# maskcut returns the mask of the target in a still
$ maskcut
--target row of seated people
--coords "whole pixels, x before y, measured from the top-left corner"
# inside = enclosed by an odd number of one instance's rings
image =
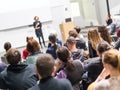
[[[52,53],[46,52],[47,53],[51,54],[53,57],[55,61],[55,68],[53,71],[52,76],[54,76],[56,78],[68,78],[71,83],[73,87],[72,88],[71,89],[66,89],[65,90],[72,90],[74,87],[74,90],[78,90],[83,89],[83,90],[87,89],[88,85],[94,81],[95,81],[97,77],[100,73],[102,71],[103,67],[101,60],[101,59],[98,59],[97,62],[95,60],[95,64],[87,63],[89,64],[84,65],[84,61],[86,60],[86,55],[83,49],[76,48],[76,41],[75,37],[70,36],[67,40],[66,42],[66,46],[68,47],[64,47],[59,45],[55,50],[56,53],[52,55]],[[88,33],[88,39],[91,44],[91,46],[97,53],[96,57],[100,56],[100,58],[101,58],[101,54],[106,50],[107,50],[112,47],[110,44],[111,43],[106,43],[101,37],[97,30],[89,30]],[[35,65],[35,63],[37,68],[37,62],[36,62],[41,55],[42,60],[43,59],[46,59],[42,57],[43,54],[45,58],[45,55],[40,51],[40,47],[37,41],[32,38],[30,38],[27,42],[27,48],[26,48],[29,53],[27,57],[23,62],[27,64],[31,64]],[[8,85],[10,82],[11,81],[13,81],[18,79],[12,79],[13,78],[18,78],[19,81],[20,78],[21,82],[26,78],[20,77],[22,78],[14,77],[14,76],[14,75],[10,75],[10,78],[12,78],[8,80],[11,80],[9,81],[5,80],[4,73],[6,73],[5,70],[1,73],[1,79],[0,88],[6,89],[7,88],[13,88],[12,90],[26,90],[26,89],[18,89],[19,85],[18,87],[16,84],[16,87],[13,85],[15,85],[15,83],[9,84],[14,86],[15,87],[13,87]],[[15,67],[18,62],[13,62],[15,63],[11,64],[10,59],[12,58],[8,57],[6,53],[7,60],[10,65],[7,67],[7,70],[10,70],[10,73],[14,73],[14,70],[16,70],[15,72],[18,72],[18,76],[22,74],[21,71],[19,74],[18,70],[22,68],[18,67],[18,69]],[[26,80],[27,82],[32,81],[33,83],[37,81],[33,81],[36,80],[38,81],[38,77],[36,77],[35,73],[33,67],[32,70],[28,71],[26,77],[32,74],[31,78],[35,80]],[[30,86],[25,85],[25,88],[27,88],[27,89],[35,85],[31,84],[33,85],[29,84],[32,86],[28,87]],[[82,83],[82,87],[79,87],[80,83],[78,82],[82,80],[83,81]],[[82,79],[86,79],[85,75],[86,75],[87,72],[87,79],[89,79],[89,82]],[[56,41],[55,36],[56,35],[52,34],[52,38],[55,39],[54,42]],[[73,53],[73,52],[77,52],[75,51],[80,51],[80,54]],[[94,37],[94,42],[90,39],[93,37]],[[28,66],[22,65],[24,68],[24,69]],[[58,56],[57,57],[57,59],[53,56],[54,55]],[[54,46],[53,42],[52,44],[51,42],[51,46]],[[47,78],[48,76],[44,75],[46,76],[42,78]],[[96,48],[95,49],[93,48],[94,44]],[[12,70],[8,69],[10,66]],[[42,89],[44,90],[48,90],[48,88],[46,89]],[[19,63],[20,64],[21,62],[21,58]],[[49,89],[52,90],[57,90],[55,89]],[[98,42],[96,41],[95,41],[97,38]],[[59,90],[64,90],[63,88]],[[21,65],[17,65],[19,66],[21,66]],[[6,76],[8,74],[7,72]],[[42,79],[40,78],[39,78],[40,80]],[[49,79],[48,77],[47,81]],[[100,37],[100,42],[99,40]],[[46,68],[48,69],[47,66]],[[39,72],[38,73],[41,75]],[[43,84],[38,84],[41,85]],[[33,89],[36,90],[38,89]],[[9,59],[10,61],[8,61]],[[51,41],[52,43],[52,40]],[[7,52],[8,54],[8,51]]]

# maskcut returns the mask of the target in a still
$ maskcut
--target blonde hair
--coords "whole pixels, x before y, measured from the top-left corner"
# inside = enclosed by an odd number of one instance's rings
[[[102,41],[102,39],[100,35],[96,29],[90,29],[88,32],[88,39],[92,45],[93,49],[96,50],[97,45]]]
[[[103,61],[103,63],[105,63],[109,64],[114,68],[120,72],[120,52],[118,50],[114,49],[111,49],[107,51],[102,55],[104,56]]]

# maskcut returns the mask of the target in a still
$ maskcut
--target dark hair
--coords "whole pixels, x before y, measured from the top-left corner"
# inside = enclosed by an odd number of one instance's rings
[[[5,42],[4,44],[4,48],[7,52],[11,47],[11,43],[9,42]]]
[[[104,52],[112,48],[113,48],[109,43],[105,41],[101,41],[98,45],[97,48],[98,52],[102,54]]]
[[[109,33],[107,28],[104,26],[98,26],[98,31],[100,34],[100,35],[103,39],[104,40],[108,42],[110,45],[112,41],[112,39]]]
[[[56,35],[52,33],[51,33],[48,38],[49,38],[49,40],[53,45],[54,43],[54,50],[56,51],[58,47],[58,45],[56,43]]]
[[[75,68],[73,64],[70,60],[71,56],[71,54],[67,47],[63,46],[57,49],[57,57],[63,62],[64,62],[66,69],[70,71],[73,70],[75,69],[73,68]]]
[[[38,42],[34,39],[30,40],[29,40],[27,44],[27,49],[29,53],[34,54],[36,52],[40,51],[40,47]]]
[[[13,65],[18,64],[21,60],[21,56],[20,52],[16,49],[11,48],[11,49],[8,50],[6,54],[6,57],[9,64]]]
[[[49,54],[41,54],[37,59],[36,63],[36,67],[38,72],[42,78],[47,78],[45,77],[51,76],[52,73],[54,69],[54,58]]]
[[[74,28],[77,32],[79,34],[81,30],[82,29],[78,26],[74,27]]]

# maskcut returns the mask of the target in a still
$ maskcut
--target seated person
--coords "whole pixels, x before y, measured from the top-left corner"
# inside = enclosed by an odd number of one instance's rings
[[[66,42],[67,46],[67,47],[70,51],[72,55],[73,60],[76,60],[77,59],[81,61],[81,62],[85,62],[83,61],[87,59],[85,54],[84,49],[80,49],[76,48],[76,43],[77,43],[74,37],[69,37]]]
[[[69,52],[68,48],[64,46],[62,47],[57,49],[57,53],[58,59],[59,60],[57,64],[56,65],[56,71],[60,69],[61,67],[61,70],[56,74],[56,78],[65,78],[69,79],[72,84],[72,85],[74,89],[75,90],[80,90],[79,84],[80,86],[79,82],[81,81],[83,73],[83,67],[81,61],[77,59],[75,60],[72,59],[71,52]]]
[[[98,58],[95,60],[90,62],[90,60],[88,64],[84,65],[84,69],[87,74],[87,78],[86,81],[87,79],[87,84],[89,84],[85,87],[87,88],[88,85],[96,80],[99,75],[102,71],[103,69],[102,58],[102,54],[106,51],[112,48],[112,47],[108,42],[104,41],[103,41],[99,43],[97,47],[97,53],[99,57],[99,60]],[[92,61],[92,58],[91,59]]]
[[[62,41],[57,38],[57,34],[53,34],[56,36],[56,43],[60,45],[61,47],[62,45]],[[48,43],[48,48],[51,47],[51,43]]]
[[[4,48],[6,52],[12,47],[10,42],[5,42],[4,44]],[[5,62],[3,63],[8,64],[6,58],[6,54],[5,52],[4,56],[1,57],[2,62]]]
[[[55,79],[52,75],[52,74],[54,71],[54,58],[49,54],[43,54],[37,58],[36,66],[36,70],[38,74],[40,80],[38,84],[37,84],[28,90],[73,90],[73,89],[69,81],[65,79]]]
[[[101,78],[103,78],[99,81],[95,82],[94,89],[95,90],[120,90],[120,67],[119,69],[120,65],[120,52],[118,50],[114,49],[111,49],[109,50],[104,53],[103,53],[102,57],[102,61],[105,69],[109,72],[110,78],[106,79],[102,76]]]
[[[28,64],[35,64],[36,62],[37,57],[41,54],[43,53],[41,52],[39,43],[34,39],[30,40],[27,42],[27,50],[29,53],[29,54],[24,62],[26,62]]]
[[[14,49],[13,50],[12,48],[8,50],[6,54],[6,57],[9,64],[7,68],[1,72],[0,77],[0,89],[19,90],[26,90],[31,87],[35,85],[37,83],[38,79],[38,78],[34,70],[35,70],[35,66],[33,65],[28,65],[21,62],[22,59],[21,56],[20,52],[18,50]]]
[[[28,50],[26,49],[28,48],[25,48],[22,53],[22,59],[25,60],[29,54]],[[33,37],[28,37],[27,35],[26,40],[27,43],[28,41],[33,39]]]
[[[117,34],[118,40],[115,42],[114,47],[115,48],[119,50],[120,46],[120,26],[117,30]]]
[[[46,53],[52,54],[51,55],[55,58],[53,59],[57,59],[56,51],[59,46],[60,48],[60,45],[56,42],[56,38],[55,34],[53,34],[51,33],[48,38],[49,38],[50,43],[51,43],[50,47],[47,48]]]

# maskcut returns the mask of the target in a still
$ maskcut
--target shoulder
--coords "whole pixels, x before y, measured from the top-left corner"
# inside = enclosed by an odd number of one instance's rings
[[[56,79],[57,83],[60,85],[61,89],[62,90],[62,89],[65,90],[73,90],[72,86],[69,80],[65,79]]]
[[[109,80],[105,79],[107,80],[102,80],[98,82],[96,82],[94,89],[97,90],[109,90],[108,86],[109,87],[110,87],[110,83]]]

